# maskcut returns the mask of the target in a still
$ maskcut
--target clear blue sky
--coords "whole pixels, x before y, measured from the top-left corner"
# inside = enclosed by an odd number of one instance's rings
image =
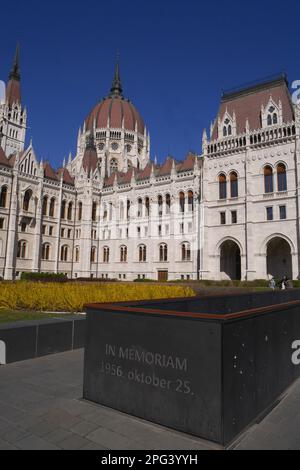
[[[94,104],[108,93],[112,80],[116,51],[121,50],[121,75],[125,96],[131,99],[143,117],[150,132],[152,145],[152,158],[156,153],[160,162],[168,153],[181,160],[189,150],[200,151],[202,131],[216,115],[221,91],[260,78],[284,71],[288,74],[290,82],[300,78],[299,40],[300,1],[286,1],[282,3],[267,0],[241,1],[160,0],[120,1],[87,0],[83,2],[67,1],[16,0],[0,4],[0,79],[6,80],[17,40],[21,45],[21,62],[23,102],[28,107],[29,123],[28,140],[31,136],[39,158],[48,159],[57,167],[71,149],[74,154],[78,129]]]

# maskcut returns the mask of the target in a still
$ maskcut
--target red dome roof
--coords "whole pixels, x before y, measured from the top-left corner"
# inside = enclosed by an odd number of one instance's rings
[[[143,120],[139,113],[131,102],[123,97],[121,79],[120,81],[119,64],[117,60],[114,78],[109,96],[96,105],[89,115],[86,120],[86,126],[87,130],[93,130],[94,118],[96,122],[96,128],[107,128],[108,119],[109,117],[110,128],[122,128],[123,118],[124,120],[124,128],[129,131],[135,131],[136,124],[139,133],[143,134],[145,127]]]
[[[116,96],[110,96],[105,99],[96,105],[89,115],[86,120],[86,126],[87,130],[92,130],[95,118],[96,124],[96,128],[106,128],[109,117],[110,121],[110,128],[122,128],[122,122],[124,117],[124,126],[126,130],[135,131],[135,127],[137,122],[137,128],[139,133],[143,134],[145,127],[143,120],[138,112],[132,103],[122,97]]]

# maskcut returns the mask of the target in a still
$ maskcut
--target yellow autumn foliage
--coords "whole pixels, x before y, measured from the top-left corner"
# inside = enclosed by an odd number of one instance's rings
[[[66,312],[82,312],[84,304],[103,302],[114,302],[138,300],[146,300],[164,298],[174,298],[192,296],[196,295],[190,287],[147,284],[130,284],[108,283],[46,283],[30,282],[0,283],[0,309],[13,310],[25,309],[37,311]]]

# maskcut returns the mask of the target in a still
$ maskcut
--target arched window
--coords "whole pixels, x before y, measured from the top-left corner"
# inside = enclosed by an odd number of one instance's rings
[[[47,215],[48,198],[47,196],[46,196],[44,196],[43,200],[42,215],[45,216]]]
[[[286,168],[284,164],[282,163],[281,163],[277,165],[277,181],[278,191],[286,191],[287,189],[287,185]]]
[[[194,195],[193,191],[189,190],[191,191],[188,191],[188,208],[189,212],[193,212],[194,210]]]
[[[158,215],[161,216],[162,216],[163,212],[163,198],[160,194],[158,197]]]
[[[109,220],[112,221],[113,213],[113,205],[111,201],[109,204]]]
[[[103,262],[105,263],[109,263],[110,251],[109,246],[108,248],[107,246],[103,248]]]
[[[226,137],[227,135],[227,128],[225,125],[223,128],[223,136]]]
[[[78,207],[78,220],[81,221],[82,219],[82,202],[79,202]]]
[[[23,210],[25,211],[29,211],[31,196],[32,198],[32,192],[31,190],[27,190],[25,193],[23,203]]]
[[[96,221],[97,213],[97,203],[94,201],[92,205],[92,221],[96,222],[94,221]]]
[[[276,110],[274,106],[270,106],[270,108],[268,110],[267,123],[268,126],[275,125],[278,123],[278,116],[276,112]]]
[[[21,240],[18,242],[17,257],[17,258],[22,259],[26,259],[27,255],[27,242],[23,240]]]
[[[72,214],[73,204],[71,201],[68,206],[68,211],[67,216],[68,220],[72,220]]]
[[[68,246],[65,245],[61,247],[61,252],[60,261],[66,262],[67,260],[68,262]]]
[[[131,205],[130,200],[127,200],[127,210],[126,215],[128,221],[130,218],[130,211]]]
[[[182,261],[190,261],[191,259],[191,251],[190,244],[187,242],[183,242],[181,246],[181,257]]]
[[[93,263],[97,262],[96,261],[96,247],[93,246],[91,249],[91,254],[90,261]]]
[[[230,124],[228,126],[228,136],[231,136],[232,132],[232,128]]]
[[[226,175],[224,174],[220,174],[219,177],[219,199],[226,199],[227,197],[227,186]]]
[[[77,245],[77,247],[75,247],[75,262],[79,262],[80,258],[80,249]]]
[[[55,211],[55,198],[52,198],[50,202],[49,212],[49,216],[52,217],[54,217]]]
[[[171,198],[170,194],[166,194],[166,214],[170,214],[171,208]]]
[[[42,259],[45,260],[49,260],[50,258],[50,245],[48,243],[44,243],[42,247]]]
[[[117,171],[118,171],[118,164],[117,160],[113,158],[112,160],[111,158],[110,165],[110,169],[111,173],[113,173]]]
[[[146,216],[149,217],[150,213],[150,199],[151,198],[147,197],[145,199],[145,204]]]
[[[61,219],[65,219],[66,213],[66,202],[64,199],[61,204]]]
[[[270,126],[272,125],[272,116],[269,114],[267,117],[267,125]]]
[[[144,245],[140,245],[139,248],[139,262],[146,262],[147,258],[147,247]]]
[[[161,244],[159,247],[159,261],[163,262],[168,261],[168,246],[165,244]]]
[[[185,196],[184,192],[180,192],[179,195],[179,209],[181,213],[184,213],[185,211]]]
[[[125,246],[121,246],[120,249],[120,262],[127,262],[127,247]]]
[[[238,197],[238,176],[236,172],[231,172],[230,175],[230,184],[231,198],[235,198]]]
[[[272,167],[268,165],[264,169],[264,177],[265,193],[272,193],[274,189],[273,186],[273,172]]]
[[[278,120],[277,113],[274,113],[273,116],[273,125],[277,124],[278,122]]]
[[[7,188],[8,187],[4,186],[1,188],[0,197],[0,206],[1,208],[5,208],[6,207],[7,199]]]

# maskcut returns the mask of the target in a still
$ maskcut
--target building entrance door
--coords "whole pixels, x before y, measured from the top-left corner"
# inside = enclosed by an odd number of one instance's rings
[[[168,270],[159,270],[158,273],[158,280],[159,282],[163,282],[168,281]]]

